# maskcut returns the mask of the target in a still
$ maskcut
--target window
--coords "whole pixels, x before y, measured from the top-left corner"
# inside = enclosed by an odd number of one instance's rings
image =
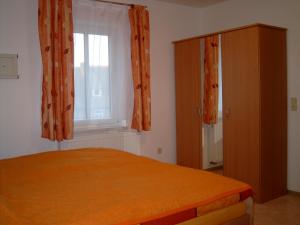
[[[74,69],[75,94],[75,109],[74,113],[75,127],[75,131],[78,130],[118,127],[122,127],[127,126],[130,121],[133,93],[131,73],[130,50],[130,30],[127,7],[111,6],[97,2],[76,0],[74,3]]]
[[[108,42],[109,39],[107,35],[101,35],[82,33],[74,33],[74,65],[75,87],[75,112],[74,117],[75,121],[94,120],[107,120],[112,119],[111,108],[110,83],[109,56],[109,49]]]

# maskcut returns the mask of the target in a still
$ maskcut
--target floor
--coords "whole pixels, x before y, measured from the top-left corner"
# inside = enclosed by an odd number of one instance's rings
[[[255,206],[254,221],[254,225],[300,225],[300,196],[295,194],[289,194],[284,196],[268,202],[263,204],[256,204]],[[222,169],[219,169],[211,171],[218,174],[223,175]]]
[[[281,197],[263,204],[256,204],[255,207],[254,225],[300,225],[300,196],[293,194],[288,194],[288,195]]]

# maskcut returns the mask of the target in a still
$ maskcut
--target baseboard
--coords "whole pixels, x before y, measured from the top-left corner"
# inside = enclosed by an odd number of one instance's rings
[[[300,197],[300,192],[299,192],[288,190],[288,194],[295,195]]]
[[[219,166],[207,168],[204,170],[210,171],[219,170],[223,169],[223,165],[221,165]]]

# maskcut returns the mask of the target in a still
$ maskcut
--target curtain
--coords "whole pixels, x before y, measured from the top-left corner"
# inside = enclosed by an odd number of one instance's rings
[[[134,6],[129,9],[129,15],[131,30],[131,50],[132,70],[134,93],[134,103],[132,123],[132,128],[141,131],[149,131],[151,128],[151,103],[150,80],[150,44],[149,15],[148,11],[145,7],[141,6]]]
[[[214,34],[213,36],[209,36],[205,38],[205,47],[204,70],[205,74],[204,81],[204,103],[203,122],[206,124],[216,124],[218,116],[218,104],[219,92],[218,81],[219,51],[219,36]]]
[[[74,92],[73,63],[73,32],[72,9],[72,0],[39,0],[38,19],[38,24],[43,71],[42,92],[41,118],[42,126],[42,137],[52,140],[61,141],[65,139],[72,139],[73,135]]]
[[[122,122],[122,126],[130,126],[132,114],[133,102],[133,87],[131,74],[130,45],[130,26],[128,14],[128,7],[88,0],[73,0],[75,59],[74,67],[75,87],[75,118],[76,124],[86,121],[90,124],[97,120],[104,124],[105,122],[105,127],[114,126],[118,125]]]

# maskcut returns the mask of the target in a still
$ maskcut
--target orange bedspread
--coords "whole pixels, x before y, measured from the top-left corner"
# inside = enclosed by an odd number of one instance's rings
[[[0,224],[11,225],[106,225],[114,224],[121,225],[137,224],[172,214],[183,210],[205,205],[224,197],[247,190],[249,186],[243,183],[207,172],[162,163],[146,158],[119,151],[106,149],[78,149],[80,150],[50,152],[10,159],[0,160]]]

